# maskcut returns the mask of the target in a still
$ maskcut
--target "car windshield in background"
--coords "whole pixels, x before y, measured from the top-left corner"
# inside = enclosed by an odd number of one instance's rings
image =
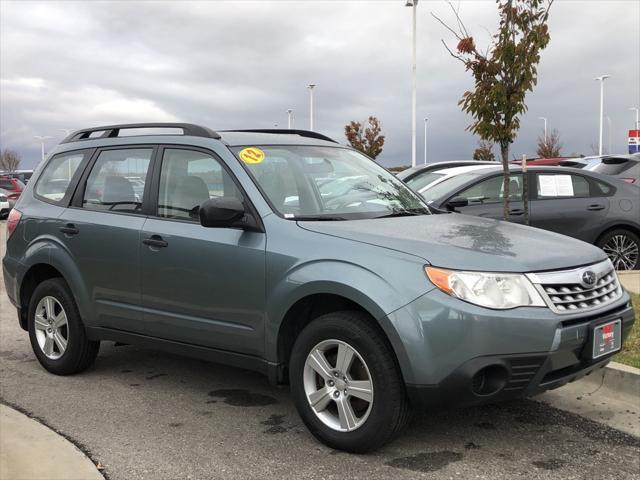
[[[428,214],[429,210],[420,198],[394,176],[360,153],[344,148],[308,146],[263,146],[257,147],[239,147],[232,149],[255,180],[273,208],[281,215],[288,219],[335,220],[373,218],[386,216]]]
[[[422,189],[445,175],[446,174],[435,172],[426,172],[425,174],[416,176],[405,182],[414,190],[419,191]]]
[[[429,202],[446,196],[448,193],[456,191],[459,187],[465,184],[469,181],[475,178],[479,178],[475,173],[467,173],[465,174],[461,174],[450,177],[421,192],[421,195]]]

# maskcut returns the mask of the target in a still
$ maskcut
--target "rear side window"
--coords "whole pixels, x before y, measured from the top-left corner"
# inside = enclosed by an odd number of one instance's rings
[[[152,153],[152,148],[141,148],[139,149],[123,149],[102,151],[96,161],[87,180],[83,200],[83,207],[90,210],[106,211],[126,213],[140,213],[146,184],[146,179]]]
[[[537,174],[537,195],[539,199],[552,198],[582,198],[590,196],[590,188],[587,179],[579,175],[555,174]]]
[[[85,159],[88,154],[87,152],[72,152],[58,155],[51,159],[45,167],[37,182],[34,190],[36,195],[52,203],[60,204],[69,192],[71,181],[78,168]]]

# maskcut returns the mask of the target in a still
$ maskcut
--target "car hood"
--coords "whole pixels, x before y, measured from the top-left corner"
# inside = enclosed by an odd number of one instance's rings
[[[454,269],[511,272],[528,272],[569,268],[594,263],[606,259],[606,255],[599,249],[587,243],[562,235],[539,229],[496,220],[457,214],[443,214],[341,221],[310,221],[298,222],[303,229],[404,252],[421,257],[432,265]]]

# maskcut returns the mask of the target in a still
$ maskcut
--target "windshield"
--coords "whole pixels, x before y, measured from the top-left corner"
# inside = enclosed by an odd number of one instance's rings
[[[428,209],[421,199],[393,175],[360,153],[346,148],[307,146],[263,146],[259,147],[238,147],[232,149],[251,175],[275,211],[286,218],[297,219],[341,220],[346,219],[373,218],[392,215],[427,214]]]
[[[454,193],[458,188],[474,178],[478,178],[477,174],[471,173],[466,173],[453,176],[447,178],[433,186],[422,191],[421,195],[429,202],[436,200]]]
[[[434,172],[427,172],[422,175],[416,176],[405,182],[414,190],[419,191],[425,187],[432,183],[436,180],[444,176],[446,174]]]

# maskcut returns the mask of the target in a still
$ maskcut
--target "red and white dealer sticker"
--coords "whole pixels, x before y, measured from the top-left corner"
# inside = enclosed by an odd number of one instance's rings
[[[594,327],[593,336],[593,341],[592,358],[597,358],[614,352],[620,350],[621,346],[621,320],[619,319]]]

